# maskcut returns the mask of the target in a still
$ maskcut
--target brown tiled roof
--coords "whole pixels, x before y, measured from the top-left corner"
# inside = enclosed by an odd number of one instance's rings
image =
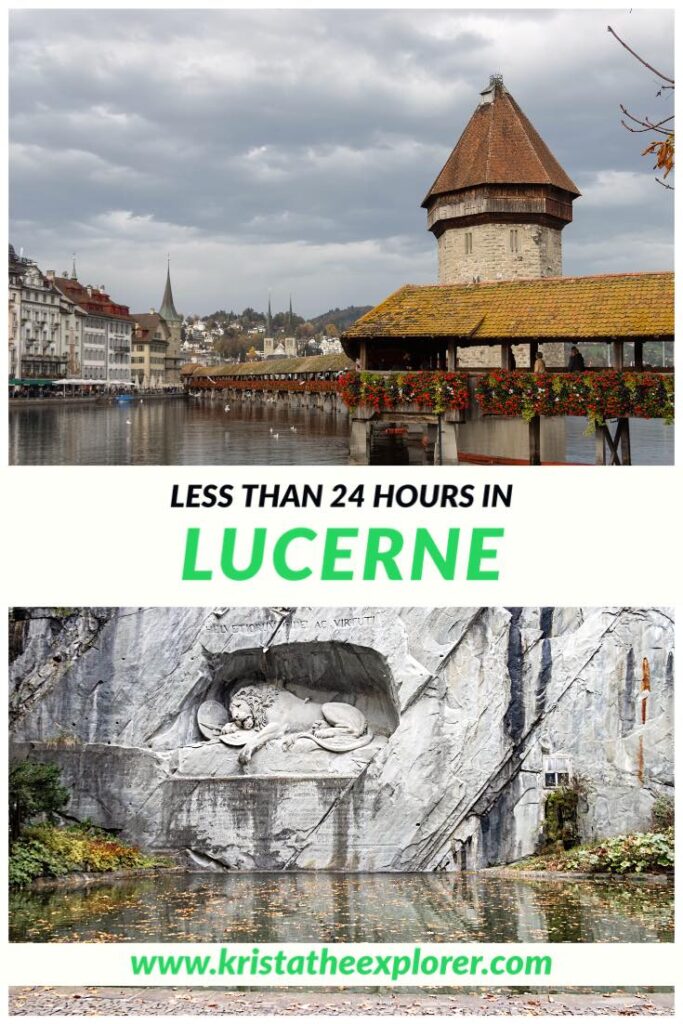
[[[513,280],[498,282],[418,286],[407,284],[362,317],[344,333],[343,340],[446,336],[475,344],[502,339],[674,338],[674,276],[672,272],[646,272],[629,274]]]
[[[422,205],[427,206],[430,199],[442,194],[486,184],[535,184],[553,186],[578,196],[579,190],[560,165],[531,123],[501,82],[492,84],[493,100],[482,103],[477,107],[446,163],[429,191]]]
[[[133,313],[131,315],[135,322],[143,328],[147,330],[154,329],[157,327],[161,318],[159,313]]]
[[[130,322],[132,319],[130,315],[129,307],[114,302],[107,293],[96,288],[91,288],[91,294],[88,293],[88,289],[78,281],[68,277],[55,277],[54,284],[65,296],[89,314],[114,319],[124,320]]]
[[[161,320],[159,313],[130,313],[135,323],[135,341],[152,341],[158,331]]]
[[[155,334],[159,326],[161,318],[158,313],[144,313],[142,314],[132,314],[131,316],[135,323],[135,336],[138,341],[151,341]]]

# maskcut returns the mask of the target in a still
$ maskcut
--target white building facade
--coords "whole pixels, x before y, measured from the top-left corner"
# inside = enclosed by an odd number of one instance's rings
[[[9,366],[10,377],[17,379],[60,379],[65,377],[67,372],[67,358],[64,351],[64,339],[62,327],[63,296],[43,274],[34,262],[13,256],[13,249],[10,253]]]
[[[79,344],[78,375],[88,380],[112,384],[126,384],[131,382],[131,356],[133,329],[133,320],[127,307],[114,302],[106,291],[103,284],[98,287],[81,285],[74,274],[54,278],[55,284],[63,296],[78,308],[81,313],[80,332],[73,326],[73,345]]]

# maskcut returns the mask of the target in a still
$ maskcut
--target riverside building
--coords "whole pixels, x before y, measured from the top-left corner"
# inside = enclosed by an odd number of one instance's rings
[[[9,353],[8,366],[10,379],[31,381],[60,379],[79,374],[79,349],[84,312],[54,285],[54,273],[49,271],[44,275],[35,262],[17,254],[10,244],[9,251],[9,304],[8,331]]]
[[[173,298],[169,267],[161,306],[158,312],[152,308],[148,313],[133,314],[134,328],[133,348],[131,360],[132,377],[134,382],[144,387],[180,384],[182,316],[176,311]]]
[[[114,384],[131,382],[131,346],[133,322],[128,307],[113,301],[103,285],[96,287],[78,282],[75,264],[70,275],[55,276],[52,271],[47,273],[55,288],[67,299],[82,310],[83,318],[80,334],[80,375],[88,380]]]

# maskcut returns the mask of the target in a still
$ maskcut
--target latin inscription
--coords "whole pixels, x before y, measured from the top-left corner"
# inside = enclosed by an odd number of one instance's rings
[[[316,629],[333,627],[339,629],[349,629],[364,625],[373,625],[376,615],[363,615],[365,616],[342,617],[329,619],[311,619],[295,618],[287,620],[290,625],[301,628],[305,628],[312,624]],[[227,634],[237,634],[242,633],[251,634],[266,630],[272,630],[277,626],[280,620],[274,618],[253,622],[223,623],[210,623],[203,627],[205,631]]]

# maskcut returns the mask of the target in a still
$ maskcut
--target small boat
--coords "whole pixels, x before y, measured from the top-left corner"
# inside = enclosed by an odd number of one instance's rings
[[[121,403],[130,402],[133,400],[133,396],[128,394],[123,395],[119,395],[116,397],[116,401]]]

